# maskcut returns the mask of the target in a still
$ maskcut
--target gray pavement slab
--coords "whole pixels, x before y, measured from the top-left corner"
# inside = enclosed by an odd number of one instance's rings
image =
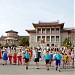
[[[29,67],[29,69],[27,70],[25,69],[25,65],[8,65],[10,64],[6,65],[2,65],[2,62],[4,61],[0,62],[0,75],[75,75],[75,69],[69,68],[71,69],[61,69],[61,72],[55,70],[55,67],[50,67],[50,70],[48,71],[46,70],[44,61],[40,61],[39,66],[40,69],[36,69],[35,62],[31,61]]]

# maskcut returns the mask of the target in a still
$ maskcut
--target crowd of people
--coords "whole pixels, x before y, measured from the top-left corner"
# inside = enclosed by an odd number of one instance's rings
[[[38,62],[43,61],[44,62],[45,60],[46,69],[49,70],[49,67],[56,65],[56,70],[60,72],[61,65],[64,69],[70,68],[74,68],[74,62],[75,54],[74,49],[70,49],[66,47],[64,48],[52,48],[48,47],[42,48],[39,46],[37,47],[35,47],[31,48],[33,47],[29,48],[21,48],[19,51],[15,49],[13,51],[10,47],[9,49],[5,48],[0,49],[0,60],[3,60],[4,61],[3,65],[5,65],[9,62],[6,61],[9,61],[10,65],[17,65],[15,64],[22,65],[26,65],[26,70],[27,70],[29,65],[31,61],[34,61],[36,64],[36,69],[39,69],[40,63]]]

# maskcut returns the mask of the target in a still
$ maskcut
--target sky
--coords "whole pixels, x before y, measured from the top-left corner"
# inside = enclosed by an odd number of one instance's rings
[[[60,20],[58,21],[63,22],[65,23],[64,27],[66,28],[67,26],[68,28],[75,27],[74,24],[75,23],[74,20],[75,14],[74,16],[75,9],[74,11],[75,4],[74,6],[75,0],[0,0],[0,36],[6,36],[6,35],[5,31],[14,30],[18,32],[18,35],[24,36],[29,35],[25,30],[30,29],[34,29],[33,25],[31,24],[34,23],[38,23],[39,21],[48,22]]]

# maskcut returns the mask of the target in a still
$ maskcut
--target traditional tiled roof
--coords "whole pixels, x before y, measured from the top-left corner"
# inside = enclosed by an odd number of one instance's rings
[[[57,21],[52,21],[54,22],[42,22],[36,23],[32,23],[34,27],[54,27],[59,26],[63,27],[64,25],[64,23],[61,23]]]
[[[36,30],[25,30],[29,33],[36,33]]]
[[[65,28],[60,32],[71,32],[69,33],[74,32],[75,32],[75,28]]]
[[[5,32],[7,33],[11,33],[11,32],[15,33],[19,33],[18,32],[11,30]]]

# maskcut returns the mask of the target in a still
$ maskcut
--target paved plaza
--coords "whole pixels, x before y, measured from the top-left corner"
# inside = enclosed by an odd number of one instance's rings
[[[41,69],[36,69],[36,67],[34,61],[31,61],[29,67],[29,68],[30,69],[26,70],[24,65],[8,65],[10,64],[6,65],[2,65],[2,61],[3,62],[1,59],[0,64],[0,75],[71,75],[75,75],[74,73],[75,71],[75,69],[70,68],[72,69],[61,69],[61,72],[55,70],[55,67],[50,67],[50,70],[48,71],[46,70],[44,61],[40,61],[39,66],[40,64],[39,68]]]

